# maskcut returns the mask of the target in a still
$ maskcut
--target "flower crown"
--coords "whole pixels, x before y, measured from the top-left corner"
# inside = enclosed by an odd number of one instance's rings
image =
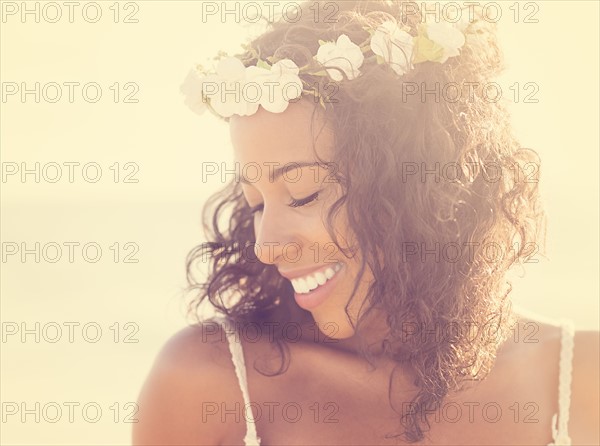
[[[388,65],[399,77],[413,69],[414,65],[428,61],[442,63],[459,54],[459,50],[465,43],[464,31],[468,23],[460,22],[456,24],[446,22],[419,24],[416,36],[409,34],[410,27],[400,27],[395,21],[386,21],[375,29],[364,27],[371,37],[360,46],[351,41],[347,34],[341,34],[335,42],[319,40],[320,46],[317,53],[313,58],[320,64],[317,70],[310,64],[300,68],[288,57],[277,61],[273,56],[261,61],[254,49],[246,44],[245,49],[251,52],[258,60],[256,65],[245,67],[241,60],[221,52],[215,59],[220,59],[215,72],[208,72],[200,64],[192,68],[180,88],[185,97],[185,104],[194,112],[201,115],[208,109],[218,116],[228,118],[233,115],[248,116],[257,112],[259,105],[269,112],[280,113],[287,109],[289,102],[294,102],[303,94],[316,96],[324,108],[323,97],[313,90],[306,88],[299,74],[309,74],[313,76],[326,76],[339,83],[346,77],[349,81],[362,75],[360,70],[365,60],[364,54],[370,50],[374,53],[377,64]]]

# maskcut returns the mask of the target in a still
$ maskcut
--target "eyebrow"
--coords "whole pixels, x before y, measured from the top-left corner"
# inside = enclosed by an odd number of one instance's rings
[[[273,176],[271,181],[275,181],[285,173],[294,170],[305,167],[314,166],[322,166],[324,163],[314,162],[293,162],[293,161],[285,164],[272,170]],[[242,173],[240,176],[240,182],[246,184],[251,185],[254,183],[245,178]],[[271,166],[268,165],[267,172],[271,173]]]

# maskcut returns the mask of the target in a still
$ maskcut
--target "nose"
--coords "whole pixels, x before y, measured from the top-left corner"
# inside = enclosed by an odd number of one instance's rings
[[[275,207],[269,207],[266,203],[262,213],[255,217],[254,225],[256,242],[254,248],[255,255],[261,263],[268,264],[275,264],[292,261],[300,256],[299,250],[301,250],[301,246],[294,222],[290,218],[286,217],[285,213]]]

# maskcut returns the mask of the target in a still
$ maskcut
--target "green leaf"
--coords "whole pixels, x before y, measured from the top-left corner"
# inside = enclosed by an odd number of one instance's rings
[[[413,63],[419,63],[423,62],[428,61],[438,62],[442,60],[444,51],[443,47],[442,47],[428,38],[421,34],[416,37],[415,42],[415,57]]]
[[[330,43],[325,41],[324,41],[320,39],[318,41],[320,45],[325,45],[323,44]]]
[[[266,62],[260,59],[259,59],[256,65],[259,68],[261,68],[269,70],[271,69],[271,66]]]

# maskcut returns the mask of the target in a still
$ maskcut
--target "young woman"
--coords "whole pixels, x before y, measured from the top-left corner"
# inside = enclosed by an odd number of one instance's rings
[[[457,444],[496,445],[598,444],[598,332],[574,332],[568,320],[560,324],[517,313],[510,304],[510,283],[504,279],[508,269],[538,255],[544,243],[544,216],[538,191],[539,161],[536,152],[518,147],[502,102],[489,100],[485,87],[502,66],[493,26],[476,7],[464,9],[460,21],[426,21],[417,4],[405,2],[311,2],[303,3],[295,21],[281,19],[248,45],[243,55],[221,58],[215,73],[194,69],[183,86],[188,105],[201,114],[206,108],[229,123],[236,166],[226,166],[231,181],[206,205],[208,241],[191,252],[187,262],[191,288],[199,291],[193,310],[207,300],[218,313],[178,333],[164,346],[141,393],[133,444]],[[197,280],[192,273],[195,263],[210,260],[210,276]]]

